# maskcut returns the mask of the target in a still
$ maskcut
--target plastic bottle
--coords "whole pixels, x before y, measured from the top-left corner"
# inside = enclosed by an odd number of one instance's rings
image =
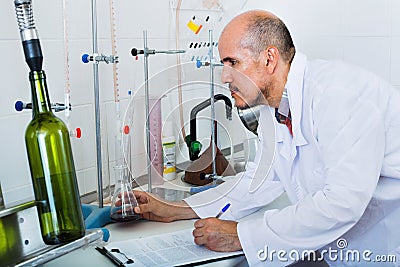
[[[84,236],[85,232],[85,228],[75,170],[70,141],[69,131],[64,123],[54,115],[51,109],[47,87],[45,73],[42,71],[31,71],[29,77],[32,93],[32,111],[33,117],[26,130],[25,135],[26,146],[30,169],[34,190],[42,236],[45,243],[50,245],[68,242],[78,239]]]
[[[176,142],[175,138],[173,134],[173,130],[172,123],[167,121],[164,125],[163,130],[162,144],[163,152],[163,178],[168,181],[170,181],[176,178]]]

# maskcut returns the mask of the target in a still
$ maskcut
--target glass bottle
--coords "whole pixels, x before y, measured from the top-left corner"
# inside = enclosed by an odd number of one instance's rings
[[[137,201],[132,191],[131,180],[129,175],[129,171],[126,165],[118,165],[114,167],[115,171],[115,177],[116,181],[115,186],[115,190],[112,199],[112,204],[110,212],[111,219],[122,222],[136,220],[140,219],[140,215],[136,214],[134,211],[134,207],[138,206]]]
[[[4,209],[5,208],[4,203],[3,194],[2,196],[1,182],[0,183],[0,210]]]
[[[13,216],[7,216],[0,218],[0,260],[1,266],[15,266],[13,263],[17,260],[15,256],[18,255],[24,251],[23,244],[20,240],[21,233],[20,233],[17,219],[17,215]]]
[[[25,139],[28,158],[41,230],[44,243],[51,245],[69,242],[83,237],[85,233],[85,228],[77,182],[68,130],[65,124],[52,113],[48,93],[45,73],[42,69],[41,71],[30,71],[29,78],[32,92],[32,111],[33,117],[26,130],[25,135]]]

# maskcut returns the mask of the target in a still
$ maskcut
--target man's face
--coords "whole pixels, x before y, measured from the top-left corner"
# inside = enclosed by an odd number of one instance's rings
[[[229,37],[225,32],[221,37],[219,43],[219,52],[221,60],[224,65],[222,73],[222,82],[229,83],[229,88],[231,92],[231,96],[235,99],[235,106],[241,109],[245,109],[251,107],[261,104],[267,104],[264,96],[267,92],[266,87],[266,77],[264,69],[264,66],[259,59],[254,57],[251,53],[249,49],[244,49],[235,43],[240,41],[231,35]]]

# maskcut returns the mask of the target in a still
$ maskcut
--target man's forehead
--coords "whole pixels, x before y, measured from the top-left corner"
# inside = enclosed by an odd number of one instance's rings
[[[249,27],[245,26],[247,25],[247,22],[243,20],[234,20],[227,24],[223,30],[221,36],[226,35],[243,35],[243,34],[246,30]]]

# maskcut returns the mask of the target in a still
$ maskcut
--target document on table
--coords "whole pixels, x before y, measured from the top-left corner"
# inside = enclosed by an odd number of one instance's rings
[[[132,264],[124,264],[128,267],[147,266],[180,266],[188,264],[219,259],[236,256],[243,255],[243,251],[229,252],[217,252],[211,251],[203,246],[199,246],[194,243],[192,233],[192,229],[188,229],[179,231],[147,237],[114,242],[109,243],[105,247],[110,251],[124,263],[125,263],[130,259],[135,262]]]

